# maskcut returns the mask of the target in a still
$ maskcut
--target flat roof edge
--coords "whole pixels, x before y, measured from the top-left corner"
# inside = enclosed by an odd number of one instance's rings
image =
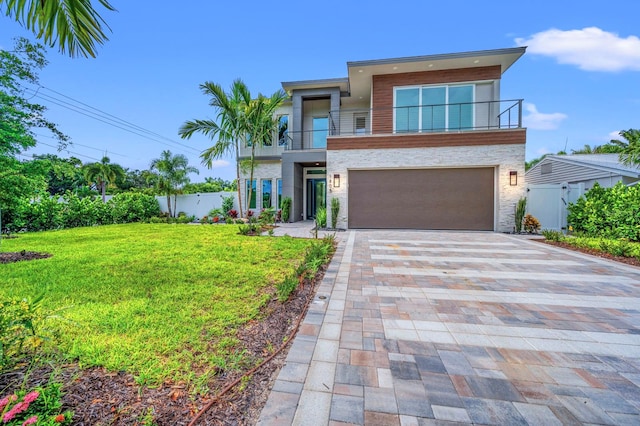
[[[357,67],[377,65],[385,65],[389,64],[413,62],[430,61],[453,59],[461,59],[480,56],[493,56],[497,55],[524,54],[526,50],[526,46],[524,47],[519,47],[488,50],[462,52],[456,53],[450,53],[430,55],[393,58],[373,60],[355,61],[347,62],[347,67]]]
[[[349,80],[348,77],[342,77],[340,78],[319,79],[311,80],[305,80],[293,81],[281,82],[281,86],[308,86],[306,85],[312,86],[330,84],[334,83],[338,85],[341,84],[348,84]]]

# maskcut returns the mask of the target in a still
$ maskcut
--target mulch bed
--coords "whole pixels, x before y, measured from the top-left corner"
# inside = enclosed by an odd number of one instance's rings
[[[597,250],[593,249],[579,248],[567,243],[563,242],[559,242],[544,240],[536,240],[538,239],[532,241],[538,241],[543,243],[560,247],[571,250],[580,252],[598,257],[615,261],[638,267],[640,267],[640,260],[634,257],[630,257],[616,256]]]
[[[145,415],[152,414],[155,425],[188,425],[202,407],[227,384],[241,376],[243,372],[221,371],[209,385],[209,393],[204,396],[191,394],[184,384],[167,382],[156,388],[141,387],[136,384],[133,375],[123,372],[109,372],[102,368],[79,369],[77,365],[65,365],[58,369],[58,378],[64,385],[63,408],[74,411],[73,425],[142,425]],[[315,294],[315,289],[325,273],[323,268],[312,281],[307,280],[284,305],[273,298],[263,309],[260,318],[249,323],[237,334],[241,343],[237,349],[246,351],[247,357],[257,363],[279,347],[295,326],[305,307],[307,300]],[[198,419],[197,425],[251,425],[256,423],[279,371],[284,364],[288,350],[288,346],[255,373],[246,384],[239,385],[226,394]],[[27,367],[23,367],[0,376],[0,396],[5,395],[23,382]],[[29,373],[27,378],[28,388],[46,383],[52,371],[51,367],[39,367]]]
[[[12,263],[15,262],[31,260],[47,258],[53,255],[49,253],[33,252],[22,250],[24,251],[18,252],[0,252],[0,264]]]

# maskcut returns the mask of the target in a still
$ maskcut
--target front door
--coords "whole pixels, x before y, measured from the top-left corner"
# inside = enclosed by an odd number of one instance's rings
[[[317,209],[326,206],[326,178],[307,178],[306,182],[306,218],[311,220],[315,219]]]

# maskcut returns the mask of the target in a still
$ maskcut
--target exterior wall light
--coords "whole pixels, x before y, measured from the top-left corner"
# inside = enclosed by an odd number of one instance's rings
[[[510,186],[517,186],[517,171],[510,171],[509,174],[509,179]]]
[[[339,188],[340,186],[340,174],[334,174],[333,177],[333,187],[335,188]]]

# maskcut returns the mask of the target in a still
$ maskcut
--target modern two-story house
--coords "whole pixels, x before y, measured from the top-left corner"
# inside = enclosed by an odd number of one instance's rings
[[[514,230],[514,206],[523,195],[526,130],[522,125],[522,100],[501,100],[500,84],[503,73],[525,53],[525,47],[505,49],[351,62],[347,63],[348,77],[317,80],[283,82],[282,87],[291,96],[278,113],[279,129],[270,146],[256,147],[257,161],[253,183],[244,175],[241,182],[245,207],[249,184],[255,190],[249,207],[258,210],[267,207],[278,207],[283,196],[292,198],[291,221],[312,219],[319,207],[330,206],[332,197],[340,200],[338,226],[345,228],[398,228],[448,230],[488,230],[506,232]],[[248,156],[250,148],[246,148],[240,156]]]

